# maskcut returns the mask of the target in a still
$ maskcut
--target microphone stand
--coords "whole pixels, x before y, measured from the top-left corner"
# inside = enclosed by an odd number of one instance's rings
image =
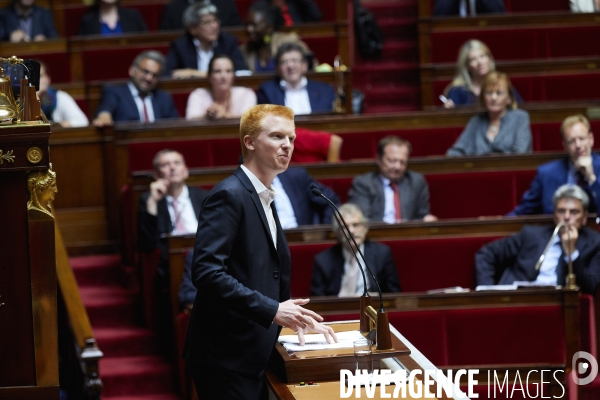
[[[384,308],[381,288],[376,278],[365,259],[365,258],[350,231],[343,217],[334,203],[322,193],[316,184],[312,183],[310,187],[313,194],[326,200],[333,212],[333,214],[343,233],[344,231],[340,222],[340,219],[343,223],[343,226],[348,233],[362,259],[364,264],[376,285],[378,290],[380,305],[379,311],[377,311],[369,304],[363,303],[363,299],[361,296],[361,307],[360,311],[361,321],[361,332],[369,331],[368,328],[363,331],[363,316],[367,315],[376,325],[376,330],[369,333],[368,338],[372,340],[374,335],[376,335],[377,350],[388,350],[393,348],[391,338],[391,333],[389,327],[389,317]],[[358,264],[364,276],[364,271],[359,261]],[[368,297],[366,281],[365,282],[365,292]],[[344,232],[347,241],[348,237]],[[357,257],[355,253],[353,249],[354,256]]]
[[[367,282],[364,270],[358,257],[355,250],[350,242],[349,235],[354,240],[350,232],[347,234],[343,227],[345,224],[345,220],[343,226],[340,219],[334,211],[333,215],[337,222],[345,238],[348,245],[356,260],[362,276],[363,282],[363,286],[364,290],[362,295],[360,298],[360,333],[367,333],[370,331],[369,320],[365,310],[368,306],[371,306],[371,298],[368,292],[367,287]],[[360,250],[357,246],[356,248],[360,253]]]
[[[564,222],[559,222],[556,226],[543,252],[535,265],[535,269],[539,270],[553,241],[558,234],[560,229],[563,227],[567,227],[567,234],[569,243],[570,245],[570,235],[567,224]],[[571,252],[567,253],[568,261],[568,273],[565,280],[565,288],[572,290],[577,290],[578,288],[576,284],[576,277],[573,271],[573,265],[571,257]]]

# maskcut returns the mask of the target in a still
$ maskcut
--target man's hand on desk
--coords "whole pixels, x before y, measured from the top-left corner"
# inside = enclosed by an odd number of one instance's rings
[[[324,325],[319,323],[313,319],[312,326],[301,329],[300,328],[297,332],[300,346],[305,346],[305,341],[304,334],[310,331],[321,334],[323,334],[328,344],[338,343],[338,339],[335,333],[331,327],[327,325]]]
[[[331,327],[319,324],[323,319],[321,316],[311,310],[306,309],[300,306],[308,303],[310,299],[291,299],[280,304],[273,322],[281,326],[289,328],[298,333],[300,344],[304,346],[304,333],[310,330],[323,334],[329,343],[338,342],[337,338]]]

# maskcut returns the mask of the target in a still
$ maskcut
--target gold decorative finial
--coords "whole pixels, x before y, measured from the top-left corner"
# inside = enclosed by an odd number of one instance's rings
[[[53,217],[52,208],[52,203],[58,190],[56,184],[56,173],[52,169],[52,165],[50,162],[48,171],[34,171],[29,173],[27,177],[27,184],[29,192],[29,200],[27,206],[28,210],[36,210],[47,214]]]

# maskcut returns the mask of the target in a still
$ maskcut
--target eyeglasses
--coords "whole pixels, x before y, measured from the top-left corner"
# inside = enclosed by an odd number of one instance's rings
[[[149,76],[153,79],[155,79],[159,77],[160,75],[160,73],[155,73],[144,68],[138,66],[135,68],[143,74],[141,75]]]
[[[201,20],[198,25],[201,27],[207,27],[214,24],[218,25],[220,24],[220,20],[217,18],[211,18],[213,19]]]

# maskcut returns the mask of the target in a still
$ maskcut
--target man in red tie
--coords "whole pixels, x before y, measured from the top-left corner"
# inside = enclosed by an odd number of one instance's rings
[[[411,220],[436,221],[436,217],[430,213],[428,184],[422,174],[417,173],[408,169],[409,158],[412,148],[409,142],[396,136],[389,136],[382,139],[378,145],[378,155],[376,161],[379,171],[357,176],[353,181],[349,194],[348,202],[358,205],[369,220],[375,222],[397,223],[402,221]]]
[[[93,125],[100,127],[111,125],[116,121],[128,121],[153,122],[160,119],[171,118],[179,118],[171,94],[156,88],[165,63],[165,58],[160,52],[152,50],[140,53],[134,60],[129,70],[130,81],[125,84],[104,86],[100,103],[96,112],[96,117],[93,121]]]

